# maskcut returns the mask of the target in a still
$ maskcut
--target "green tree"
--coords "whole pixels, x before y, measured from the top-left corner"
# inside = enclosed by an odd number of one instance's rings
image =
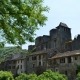
[[[13,77],[12,73],[10,72],[4,71],[0,71],[0,80],[14,80]]]
[[[2,34],[0,34],[7,44],[8,43],[19,45],[21,45],[25,43],[27,42],[25,41],[32,41],[30,42],[34,41],[34,38],[35,32],[39,27],[40,26],[46,25],[45,24],[45,20],[46,22],[47,18],[44,14],[44,12],[47,12],[48,11],[48,7],[47,6],[43,6],[43,0],[0,0],[0,33]]]
[[[38,80],[37,77],[37,75],[35,74],[28,74],[30,75],[24,73],[20,74],[17,78],[16,76],[15,80]]]
[[[80,65],[77,65],[77,69],[79,73],[80,71]]]
[[[67,77],[65,76],[66,75],[60,74],[57,72],[53,72],[50,70],[48,70],[42,74],[38,76],[38,80],[67,80]]]
[[[76,80],[80,80],[80,71],[77,75],[77,76]]]
[[[77,74],[78,72],[76,80],[80,80],[80,65],[77,65]]]

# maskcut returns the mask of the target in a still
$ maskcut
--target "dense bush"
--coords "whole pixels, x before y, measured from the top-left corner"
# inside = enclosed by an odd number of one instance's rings
[[[37,80],[37,75],[35,74],[30,74],[28,75],[24,73],[20,74],[17,78],[16,76],[15,80]]]
[[[10,72],[4,71],[0,71],[0,80],[14,80],[13,77],[12,73]]]
[[[11,72],[1,71],[0,72],[0,80],[63,80],[67,80],[67,77],[65,75],[61,74],[60,74],[57,72],[53,72],[50,70],[46,70],[48,71],[44,72],[41,74],[37,76],[36,74],[27,74],[23,73],[18,76],[14,79],[13,78],[13,76]]]
[[[77,76],[76,80],[80,80],[80,71],[77,75]]]
[[[38,80],[67,80],[67,77],[65,76],[66,75],[60,74],[57,72],[53,72],[50,70],[48,70],[42,74],[38,76]]]

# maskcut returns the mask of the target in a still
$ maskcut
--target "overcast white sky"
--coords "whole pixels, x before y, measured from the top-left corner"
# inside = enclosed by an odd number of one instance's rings
[[[59,25],[60,22],[63,22],[67,24],[69,28],[70,26],[72,33],[72,38],[78,34],[80,34],[80,0],[44,0],[44,5],[47,5],[50,9],[49,13],[46,13],[47,18],[48,16],[48,21],[46,22],[46,26],[42,27],[37,31],[36,32],[37,35],[35,36],[49,35],[49,31],[53,28],[54,28]],[[27,49],[28,45],[34,44],[32,43],[28,43],[22,46],[24,47],[22,48]]]

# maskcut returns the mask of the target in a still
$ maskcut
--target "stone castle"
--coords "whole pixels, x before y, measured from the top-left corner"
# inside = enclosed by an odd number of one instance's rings
[[[31,45],[27,48],[30,50],[34,50],[35,48],[35,51],[38,51],[50,49],[54,49],[54,55],[56,51],[56,53],[62,52],[71,51],[80,49],[80,35],[76,36],[78,37],[73,39],[75,40],[72,40],[71,35],[71,30],[66,24],[61,22],[59,25],[59,27],[58,25],[55,29],[51,29],[49,33],[51,34],[49,36],[47,35],[40,36],[36,38],[35,43],[35,45]]]
[[[71,30],[66,24],[61,22],[55,29],[51,29],[50,31],[50,35],[45,35],[37,37],[35,41],[35,45],[29,45],[28,50],[30,53],[25,56],[21,54],[20,53],[16,55],[12,55],[10,59],[9,57],[8,60],[6,60],[0,64],[0,69],[3,70],[12,71],[12,73],[16,75],[17,74],[23,73],[23,72],[27,73],[31,73],[35,72],[35,73],[39,74],[48,69],[50,69],[54,71],[57,71],[63,74],[67,75],[69,80],[75,80],[76,76],[76,75],[78,72],[77,66],[79,66],[80,64],[80,35],[79,35],[75,38],[72,40],[71,35]]]

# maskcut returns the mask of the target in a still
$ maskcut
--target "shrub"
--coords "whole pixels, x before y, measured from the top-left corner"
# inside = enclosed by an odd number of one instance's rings
[[[12,73],[10,72],[4,71],[0,71],[0,80],[14,80],[13,77]]]
[[[76,80],[80,80],[80,71],[77,75],[77,76]]]
[[[42,72],[44,73],[38,76],[38,80],[67,80],[67,77],[65,75],[61,74],[60,74],[57,72],[53,72],[50,70],[45,71],[47,72]]]
[[[21,74],[17,77],[16,76],[15,80],[37,80],[37,75],[35,74],[28,74],[30,75],[23,73]]]

